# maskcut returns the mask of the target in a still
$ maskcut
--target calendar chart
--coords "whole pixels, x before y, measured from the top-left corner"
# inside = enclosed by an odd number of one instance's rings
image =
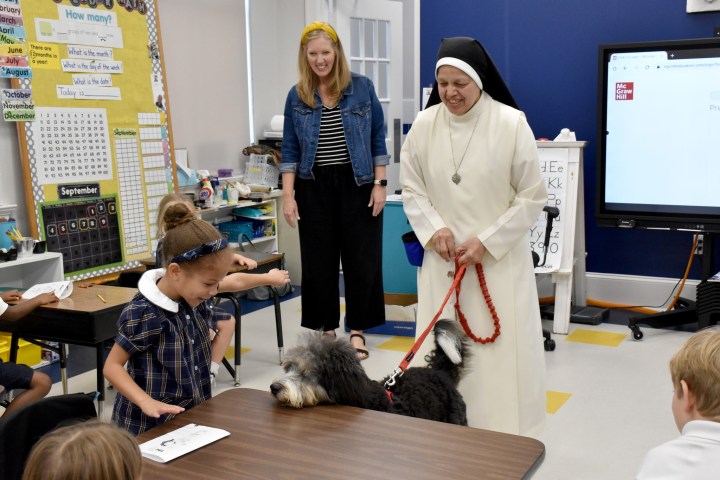
[[[116,132],[115,147],[120,187],[120,195],[123,213],[123,226],[126,252],[130,255],[147,251],[150,247],[147,237],[146,209],[143,197],[142,181],[137,141],[134,134],[134,130]]]
[[[41,205],[41,219],[49,251],[62,253],[65,273],[79,272],[122,262],[122,249],[121,234],[115,197]]]

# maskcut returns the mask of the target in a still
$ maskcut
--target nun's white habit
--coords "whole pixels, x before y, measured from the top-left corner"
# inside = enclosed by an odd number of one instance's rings
[[[545,415],[545,365],[540,315],[529,241],[529,230],[546,203],[546,190],[541,176],[535,139],[523,113],[519,111],[487,54],[477,41],[467,38],[444,39],[439,52],[439,67],[443,59],[460,58],[474,69],[484,85],[479,101],[464,115],[453,115],[441,102],[429,107],[417,116],[402,147],[400,179],[404,209],[412,227],[425,249],[423,265],[418,271],[417,336],[421,334],[437,312],[453,281],[454,265],[443,260],[432,248],[431,236],[440,228],[449,227],[458,245],[475,235],[487,249],[481,262],[489,290],[500,320],[501,333],[494,343],[474,343],[467,375],[460,381],[460,390],[466,401],[470,426],[510,433],[535,436],[542,431]],[[462,284],[460,304],[474,335],[488,338],[493,332],[493,321],[480,289],[474,266],[469,266]],[[420,364],[433,343],[428,338],[414,360]],[[440,318],[455,318],[453,295]],[[459,156],[467,147],[467,153],[458,168]],[[452,174],[459,174],[463,180],[456,184]],[[504,103],[493,99],[491,91],[503,99]]]

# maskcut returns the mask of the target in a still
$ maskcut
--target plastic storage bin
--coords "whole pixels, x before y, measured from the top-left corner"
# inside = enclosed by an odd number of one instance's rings
[[[18,342],[17,360],[16,363],[32,366],[38,365],[41,361],[41,347],[21,339]],[[0,334],[0,357],[5,362],[9,361],[11,337],[9,334],[2,333],[4,334]]]
[[[246,166],[246,170],[244,178],[244,183],[251,185],[257,185],[268,186],[277,189],[279,176],[279,169],[275,164],[272,155],[267,155],[251,154],[248,162]]]
[[[253,221],[231,221],[229,222],[224,222],[219,224],[218,227],[221,233],[227,234],[229,242],[234,242],[241,243],[245,240],[241,237],[243,235],[252,240],[255,236],[254,232],[255,232]]]

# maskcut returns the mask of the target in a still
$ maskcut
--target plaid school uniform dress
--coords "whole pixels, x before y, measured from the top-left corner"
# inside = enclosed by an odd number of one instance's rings
[[[165,273],[164,268],[147,271],[138,284],[139,292],[125,308],[118,321],[118,333],[114,341],[131,355],[126,369],[134,382],[154,399],[188,409],[200,404],[211,397],[210,371],[211,353],[208,324],[213,313],[206,301],[193,309],[185,301],[175,302],[160,292],[156,283]],[[136,435],[166,421],[174,415],[166,414],[157,419],[146,416],[140,408],[118,392],[116,396],[112,416],[113,422]]]

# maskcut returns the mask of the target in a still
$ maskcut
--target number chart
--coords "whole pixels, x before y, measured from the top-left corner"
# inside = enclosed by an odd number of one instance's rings
[[[36,121],[31,123],[31,127],[35,141],[34,153],[39,184],[56,184],[62,182],[105,180],[112,178],[112,160],[110,152],[107,117],[105,109],[93,108],[36,108]]]
[[[115,196],[103,198],[59,203],[41,204],[41,220],[47,242],[47,250],[63,254],[64,273],[81,272],[103,266],[121,263],[123,259],[122,252],[121,232]]]

